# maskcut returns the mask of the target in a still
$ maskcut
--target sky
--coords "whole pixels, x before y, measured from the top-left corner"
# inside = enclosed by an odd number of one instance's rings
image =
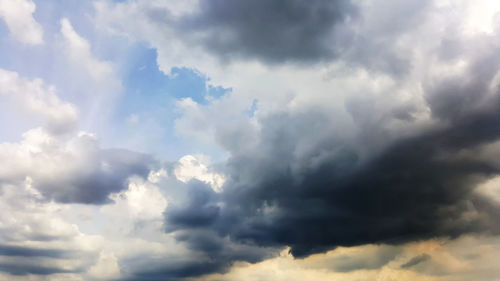
[[[500,281],[500,43],[500,2],[492,0],[182,0],[0,0],[0,255],[0,281],[302,281],[315,280],[360,281]]]

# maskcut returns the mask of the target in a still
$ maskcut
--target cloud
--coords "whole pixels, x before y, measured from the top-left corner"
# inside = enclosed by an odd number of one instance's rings
[[[91,47],[87,40],[83,38],[78,34],[76,32],[68,19],[64,18],[61,21],[61,33],[65,41],[66,46],[66,50],[70,59],[76,64],[83,68],[89,76],[90,75],[95,81],[101,81],[108,80],[113,73],[111,62],[101,61],[95,58],[91,52]]]
[[[175,128],[177,134],[216,146],[229,157],[215,166],[195,152],[180,152],[181,160],[160,166],[152,156],[113,147],[113,140],[106,139],[103,146],[91,133],[78,133],[67,103],[60,101],[45,83],[20,79],[12,72],[1,73],[8,97],[21,97],[20,105],[40,91],[40,106],[27,110],[48,120],[45,126],[27,131],[20,141],[0,143],[0,159],[8,159],[9,164],[0,168],[0,202],[7,206],[7,214],[0,214],[1,256],[0,271],[28,278],[65,278],[58,274],[67,274],[75,279],[168,280],[196,279],[217,280],[447,280],[491,280],[497,271],[481,262],[496,259],[498,241],[487,243],[487,235],[498,235],[498,192],[494,187],[500,166],[497,155],[500,133],[497,124],[500,101],[499,84],[498,29],[492,28],[478,34],[467,29],[470,4],[441,1],[298,1],[228,1],[212,0],[175,3],[156,1],[97,1],[95,20],[97,30],[124,35],[135,49],[137,39],[158,50],[158,66],[168,75],[174,66],[192,68],[208,79],[207,86],[231,87],[231,93],[200,103],[189,98],[178,100]],[[62,20],[59,34],[72,71],[84,78],[84,87],[74,86],[92,91],[114,79],[113,65],[92,48],[89,41],[77,33],[67,18]],[[130,112],[119,110],[120,125]],[[99,95],[89,95],[90,103],[99,104]],[[90,109],[88,115],[101,121],[101,116]],[[481,241],[467,242],[467,234]],[[142,124],[132,117],[129,123]]]
[[[0,169],[0,182],[11,183],[20,182],[29,179],[37,190],[49,199],[67,203],[74,202],[92,204],[101,204],[109,202],[108,194],[126,189],[126,182],[129,177],[135,175],[147,177],[150,168],[154,164],[154,160],[149,156],[125,150],[115,149],[101,149],[96,138],[91,135],[82,133],[65,141],[51,135],[39,127],[23,134],[24,140],[18,143],[0,143],[0,156],[4,159],[10,159],[10,165]]]
[[[497,122],[500,103],[496,77],[499,64],[494,54],[496,42],[483,37],[485,46],[481,54],[460,54],[466,58],[466,66],[455,73],[439,73],[421,82],[425,101],[430,111],[427,126],[416,128],[409,135],[397,127],[388,129],[383,126],[401,116],[390,109],[398,109],[398,104],[388,108],[366,108],[373,111],[353,110],[358,106],[370,105],[370,101],[351,100],[346,106],[360,130],[354,135],[343,135],[337,131],[329,113],[314,109],[270,114],[259,117],[254,144],[250,146],[227,146],[226,143],[238,143],[239,133],[225,130],[224,125],[220,125],[220,142],[231,154],[226,166],[227,180],[220,195],[207,192],[197,192],[185,206],[165,213],[168,231],[212,231],[235,242],[267,247],[291,247],[290,252],[297,257],[304,257],[340,246],[351,246],[375,243],[398,244],[440,237],[456,238],[467,233],[499,233],[493,221],[498,211],[490,199],[477,195],[474,191],[478,185],[499,173],[497,163],[491,159],[483,158],[467,153],[497,141],[500,137]],[[403,122],[414,123],[414,119],[404,117]],[[383,134],[386,130],[396,132],[395,136]],[[385,118],[374,119],[379,114]],[[383,145],[372,145],[379,142]]]
[[[43,275],[50,275],[58,273],[75,273],[81,270],[68,270],[60,268],[48,267],[41,266],[35,265],[21,265],[5,263],[0,263],[0,270],[8,273],[12,275],[26,275],[30,274]]]
[[[331,3],[291,1],[270,16],[276,1],[233,2],[219,7],[220,1],[201,2],[189,12],[172,15],[166,6],[136,2],[96,5],[98,23],[135,39],[146,41],[158,50],[158,65],[167,75],[173,66],[185,66],[197,69],[218,83],[233,89],[231,94],[202,106],[187,98],[177,102],[183,116],[176,121],[176,128],[181,134],[215,142],[230,155],[224,170],[226,180],[220,194],[193,180],[187,198],[169,206],[165,213],[165,229],[188,247],[209,256],[218,257],[226,250],[230,258],[225,266],[240,260],[218,241],[259,248],[280,249],[288,246],[293,256],[302,258],[338,247],[371,244],[401,244],[440,237],[456,238],[467,233],[497,233],[495,203],[474,191],[479,184],[498,174],[498,164],[490,158],[474,156],[474,151],[495,141],[500,137],[496,124],[499,101],[497,70],[500,66],[495,55],[498,34],[465,34],[457,25],[469,10],[466,4],[461,5],[458,13],[455,6],[429,1],[392,1],[382,4],[371,1],[356,2],[355,7],[346,2]],[[339,259],[337,269],[346,271],[381,266],[390,258],[371,264],[360,258],[351,262],[347,257],[345,267]],[[317,17],[309,17],[320,10],[339,16],[316,24]],[[259,102],[257,110],[249,119],[240,115],[256,98]],[[166,265],[161,277],[177,270]],[[140,24],[131,24],[126,18],[141,18]],[[259,23],[251,24],[253,11],[258,15]],[[309,33],[304,33],[310,23],[318,27]],[[177,30],[191,30],[189,34],[178,34]],[[214,271],[224,271],[224,267],[213,266]],[[268,46],[281,46],[277,52]],[[243,256],[241,260],[259,261]],[[274,39],[289,45],[279,45]]]
[[[196,179],[210,185],[216,192],[222,192],[221,188],[226,180],[223,175],[215,173],[209,171],[208,166],[210,166],[210,159],[206,156],[201,155],[195,156],[191,155],[187,155],[178,160],[178,166],[175,168],[174,173],[177,179],[183,182],[188,182],[192,179]]]
[[[167,213],[167,225],[188,229],[203,228],[214,229],[236,241],[249,241],[264,246],[291,246],[291,252],[296,256],[304,256],[339,246],[349,246],[370,243],[398,243],[441,236],[455,237],[463,232],[490,230],[494,225],[481,225],[481,214],[471,215],[478,211],[472,204],[472,191],[478,182],[498,172],[493,166],[473,159],[456,159],[452,156],[440,155],[445,152],[452,154],[457,149],[464,149],[488,141],[477,137],[470,144],[465,137],[486,120],[494,120],[497,111],[490,111],[491,115],[479,116],[465,128],[458,124],[445,129],[423,133],[419,136],[400,140],[369,161],[361,162],[354,148],[330,138],[317,144],[304,154],[299,154],[299,144],[305,143],[316,127],[323,127],[320,119],[303,116],[295,118],[281,115],[264,121],[258,149],[229,159],[229,177],[221,197],[210,196],[204,197],[180,213]],[[466,141],[456,146],[455,140]],[[200,217],[192,213],[200,211]]]
[[[412,281],[416,280],[437,281],[466,281],[471,279],[488,281],[493,280],[498,276],[498,269],[496,265],[498,244],[498,237],[482,237],[467,236],[454,240],[430,240],[412,243],[400,246],[376,245],[366,245],[346,248],[341,247],[323,254],[318,254],[302,259],[295,259],[284,249],[280,255],[255,264],[245,263],[238,263],[227,272],[207,275],[195,278],[192,280],[220,280],[224,281],[233,280],[253,281],[262,280],[335,280],[361,281],[380,280],[399,280]],[[365,261],[370,262],[367,268],[360,267],[355,270],[347,272],[341,272],[335,271],[336,265],[355,264],[362,265]],[[426,261],[409,268],[401,268],[400,265],[404,264],[414,258],[428,256]],[[370,267],[370,264],[381,262],[387,258],[392,259],[378,268]]]
[[[334,271],[339,272],[350,272],[358,270],[368,270],[379,269],[386,265],[397,257],[401,253],[401,249],[394,247],[380,247],[375,249],[371,251],[370,247],[366,247],[366,253],[358,253],[339,255],[327,260],[326,262]]]
[[[76,130],[78,119],[78,112],[75,106],[67,102],[61,101],[57,95],[54,87],[45,85],[41,79],[28,80],[21,78],[17,72],[0,69],[0,94],[8,97],[11,101],[25,112],[33,115],[42,117],[45,121],[46,128],[53,134],[64,134]]]
[[[26,44],[35,45],[43,43],[43,30],[39,23],[33,18],[33,13],[35,12],[36,6],[34,2],[30,0],[2,0],[0,3],[0,16],[6,23],[13,37],[19,41]]]
[[[118,278],[120,275],[120,271],[118,263],[116,257],[112,254],[101,253],[97,262],[97,263],[88,270],[88,275],[93,278],[105,280],[112,280]]]
[[[401,265],[401,268],[409,268],[417,265],[430,259],[430,256],[426,254],[422,254],[422,255],[417,256],[411,259],[407,262],[405,264]]]
[[[9,164],[0,169],[0,183],[18,183],[29,179],[38,190],[49,199],[54,199],[60,202],[96,203],[101,204],[109,201],[108,194],[120,191],[126,187],[126,181],[129,176],[136,175],[146,177],[154,161],[151,156],[120,149],[101,149],[96,138],[90,134],[76,132],[78,119],[77,109],[74,105],[60,100],[53,86],[46,86],[41,79],[27,80],[20,78],[17,73],[0,69],[0,94],[4,95],[12,102],[29,114],[42,117],[45,121],[45,126],[30,130],[23,134],[23,141],[16,143],[0,143],[0,156],[4,159],[9,159]]]
[[[42,257],[61,258],[65,258],[69,256],[75,256],[71,252],[63,250],[57,249],[42,249],[16,246],[0,245],[0,255],[5,256],[10,256],[33,257]]]
[[[213,0],[209,1],[200,1],[183,13],[170,4],[154,4],[136,3],[132,4],[135,11],[127,10],[126,4],[121,5],[122,12],[139,12],[145,21],[162,29],[167,33],[174,33],[179,40],[189,48],[195,44],[223,60],[230,60],[234,58],[255,59],[268,63],[299,62],[313,62],[331,59],[335,54],[331,47],[335,43],[335,26],[356,15],[356,7],[349,1],[345,0],[331,2],[322,0],[311,2],[301,0],[285,1],[276,0],[270,1],[228,1]],[[98,4],[97,8],[103,11],[105,4]]]
[[[151,181],[145,181],[138,177],[129,178],[128,187],[122,191],[111,194],[109,199],[113,201],[113,204],[103,206],[101,212],[108,214],[116,218],[117,221],[131,222],[135,223],[143,221],[147,221],[149,222],[162,219],[162,215],[168,203],[160,191],[158,187],[154,185]],[[135,225],[129,226],[130,230],[134,229]],[[125,219],[122,218],[126,214]]]
[[[271,1],[236,1],[213,0],[209,1],[200,1],[199,8],[197,12],[182,17],[174,23],[179,32],[184,32],[194,35],[187,40],[192,44],[200,44],[209,52],[214,54],[224,60],[229,60],[236,57],[241,58],[256,59],[269,63],[282,63],[287,61],[304,62],[328,60],[335,56],[335,51],[331,48],[335,43],[335,26],[355,14],[355,6],[349,1],[304,1],[300,0],[286,1],[275,0]]]
[[[81,232],[76,225],[68,222],[61,216],[61,211],[69,207],[57,203],[44,201],[38,191],[33,187],[31,182],[27,180],[18,184],[0,183],[0,203],[4,211],[0,215],[0,238],[2,242],[0,246],[0,271],[16,276],[39,275],[50,275],[58,273],[72,274],[76,275],[81,273],[93,264],[102,245],[101,237],[94,235],[87,235]]]

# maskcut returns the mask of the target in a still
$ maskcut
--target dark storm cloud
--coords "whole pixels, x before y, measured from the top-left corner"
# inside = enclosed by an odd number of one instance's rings
[[[109,193],[118,192],[127,187],[127,179],[131,176],[139,176],[146,177],[151,168],[155,163],[151,156],[126,150],[116,149],[111,150],[101,150],[97,156],[96,162],[89,164],[94,166],[84,167],[75,174],[67,175],[62,175],[55,179],[43,179],[38,182],[35,180],[36,187],[46,196],[54,199],[59,202],[66,203],[103,204],[109,201],[108,197]]]
[[[219,216],[224,217],[224,211],[236,215],[229,225],[222,225],[221,230],[237,240],[249,240],[264,246],[279,245],[290,245],[292,254],[299,257],[341,246],[350,246],[371,243],[398,243],[438,236],[448,236],[455,237],[465,232],[481,230],[478,222],[462,220],[462,215],[469,210],[467,206],[471,190],[481,180],[499,171],[487,164],[473,160],[457,159],[447,155],[478,144],[488,139],[471,139],[468,135],[480,130],[494,118],[491,113],[471,119],[468,124],[428,133],[412,138],[400,140],[368,163],[360,163],[354,150],[347,148],[313,169],[305,169],[297,176],[289,166],[278,161],[295,161],[292,156],[273,155],[263,158],[238,157],[231,160],[234,181],[226,185],[225,202],[227,206]],[[293,144],[282,142],[292,142],[301,136],[294,135],[277,136],[270,132],[264,132],[272,134],[267,141],[273,141],[277,151],[284,147],[294,153]],[[252,173],[258,182],[241,185],[237,177],[243,172]],[[267,214],[263,211],[267,205],[272,211]],[[318,155],[329,148],[318,148]],[[498,129],[492,133],[499,137],[500,133]],[[286,119],[277,122],[290,124]],[[280,169],[270,170],[272,166]]]
[[[208,1],[200,1],[200,9],[197,13],[187,16],[180,21],[178,28],[185,34],[198,34],[198,41],[194,43],[203,45],[209,51],[224,59],[239,57],[262,60],[268,63],[278,63],[287,61],[304,62],[315,61],[332,58],[335,54],[332,46],[336,25],[355,15],[355,8],[349,0],[317,0],[313,1],[301,0],[258,0],[252,1],[210,0]]]
[[[484,145],[500,140],[500,89],[490,87],[500,63],[492,49],[473,59],[461,77],[444,78],[428,81],[423,85],[436,126],[414,132],[411,136],[400,137],[364,158],[356,141],[339,138],[334,125],[327,113],[311,112],[274,114],[262,119],[258,145],[254,149],[238,150],[238,145],[230,145],[232,155],[227,164],[228,180],[224,186],[224,192],[219,194],[207,189],[184,204],[165,213],[167,231],[207,233],[241,245],[267,247],[291,247],[291,253],[297,258],[339,247],[369,244],[396,244],[438,237],[454,238],[466,233],[499,231],[494,225],[497,209],[489,200],[474,192],[475,186],[500,173],[498,166],[490,160],[479,157],[464,157],[464,152],[477,150]],[[205,239],[179,236],[179,240],[184,242],[194,249],[209,254],[215,252],[218,256],[225,251],[221,245],[201,242]],[[366,144],[383,134],[383,126],[372,122],[360,132],[359,140]],[[412,120],[397,110],[386,111],[388,117],[408,122]],[[347,266],[345,270],[376,266],[372,264]],[[225,136],[224,144],[234,142],[230,134],[220,134]]]

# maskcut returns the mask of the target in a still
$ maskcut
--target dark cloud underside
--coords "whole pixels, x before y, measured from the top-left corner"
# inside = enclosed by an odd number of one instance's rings
[[[48,267],[37,265],[24,265],[4,263],[0,263],[0,271],[6,272],[12,275],[16,275],[21,276],[33,274],[34,275],[48,275],[60,273],[74,273],[82,271],[80,270],[67,270],[56,267]]]
[[[155,163],[155,161],[151,156],[126,150],[115,149],[111,150],[101,150],[97,160],[97,164],[89,169],[83,169],[71,178],[62,177],[58,179],[53,179],[43,180],[35,183],[40,190],[48,197],[60,202],[67,203],[102,204],[109,202],[109,193],[118,192],[127,187],[127,179],[132,176],[138,176],[147,177],[148,173]]]
[[[74,256],[76,253],[72,251],[57,249],[43,249],[33,248],[18,246],[0,245],[0,256],[7,256],[30,257],[38,257],[61,258],[66,258]]]
[[[333,39],[336,25],[355,15],[355,7],[347,0],[320,0],[316,1],[294,0],[262,0],[250,1],[210,0],[208,1],[200,1],[200,11],[193,15],[187,16],[180,21],[179,28],[184,33],[198,35],[196,44],[201,44],[209,51],[224,59],[236,57],[258,59],[267,63],[279,63],[289,61],[301,62],[318,61],[331,58],[335,55],[332,46]]]

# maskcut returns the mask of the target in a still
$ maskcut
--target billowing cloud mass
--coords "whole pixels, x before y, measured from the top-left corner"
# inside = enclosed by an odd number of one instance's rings
[[[426,1],[319,0],[95,1],[72,5],[57,5],[42,1],[0,1],[0,16],[7,25],[0,29],[1,52],[12,56],[0,61],[0,123],[6,128],[0,135],[0,204],[0,280],[225,280],[307,280],[498,281],[500,192],[500,56],[500,5],[489,1]]]

